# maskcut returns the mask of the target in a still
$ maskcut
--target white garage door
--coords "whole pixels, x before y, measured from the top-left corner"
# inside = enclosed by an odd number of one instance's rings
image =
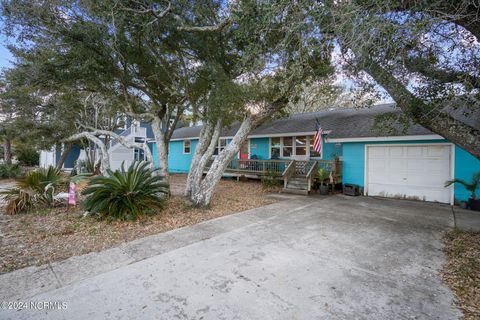
[[[447,188],[443,187],[446,181],[451,179],[451,146],[430,144],[431,145],[397,145],[367,146],[366,180],[367,194],[371,196],[376,196],[405,198],[450,203],[451,199],[451,187]]]

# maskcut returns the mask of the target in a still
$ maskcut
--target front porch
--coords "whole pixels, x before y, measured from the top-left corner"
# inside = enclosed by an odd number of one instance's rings
[[[327,182],[334,185],[342,182],[342,162],[339,160],[318,160],[314,159],[301,161],[288,159],[276,160],[240,159],[233,159],[230,163],[224,173],[224,177],[242,177],[254,179],[261,179],[266,176],[273,177],[283,180],[284,184],[284,190],[302,194],[307,194],[311,191],[313,184],[316,180],[316,173],[321,168],[325,169],[328,173],[331,173],[332,181]],[[206,166],[206,172],[210,168],[211,162]]]

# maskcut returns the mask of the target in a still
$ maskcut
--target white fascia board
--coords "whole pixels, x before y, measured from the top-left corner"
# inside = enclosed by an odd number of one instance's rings
[[[248,139],[255,138],[266,138],[283,137],[298,136],[302,136],[315,135],[316,131],[307,131],[305,132],[290,132],[286,133],[264,134],[258,134],[250,135],[249,134]],[[188,139],[193,140],[199,139],[197,138],[199,137],[184,137],[186,138],[182,138],[170,139],[170,141],[180,141]],[[233,136],[222,136],[219,138],[224,139],[233,139]],[[328,135],[331,131],[332,130],[325,130],[324,133]]]
[[[383,141],[381,142],[390,141],[405,141],[428,140],[444,140],[445,138],[438,135],[411,135],[409,136],[396,136],[374,137],[363,137],[341,138],[326,138],[324,142],[331,143],[357,142],[368,142]]]

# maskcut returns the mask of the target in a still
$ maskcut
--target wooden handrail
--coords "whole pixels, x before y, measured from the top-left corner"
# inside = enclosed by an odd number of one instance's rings
[[[291,160],[291,161],[287,166],[283,172],[282,175],[284,177],[289,174],[290,174],[290,173],[295,166],[295,160]]]
[[[284,188],[286,188],[288,183],[288,181],[292,175],[295,171],[295,167],[296,165],[295,160],[292,160],[286,168],[283,173],[282,176],[284,180]]]
[[[317,163],[316,160],[309,170],[306,175],[307,178],[310,178],[314,170],[315,170],[317,166]]]
[[[307,191],[309,192],[311,191],[312,181],[312,174],[316,168],[318,164],[316,161],[315,161],[309,170],[306,175],[308,186],[308,187]]]

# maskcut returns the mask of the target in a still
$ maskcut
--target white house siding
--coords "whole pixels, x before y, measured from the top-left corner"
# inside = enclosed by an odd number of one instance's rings
[[[111,168],[112,170],[116,170],[121,168],[122,163],[124,163],[124,167],[127,168],[134,160],[134,149],[124,147],[123,145],[117,144],[110,150],[110,158]]]

